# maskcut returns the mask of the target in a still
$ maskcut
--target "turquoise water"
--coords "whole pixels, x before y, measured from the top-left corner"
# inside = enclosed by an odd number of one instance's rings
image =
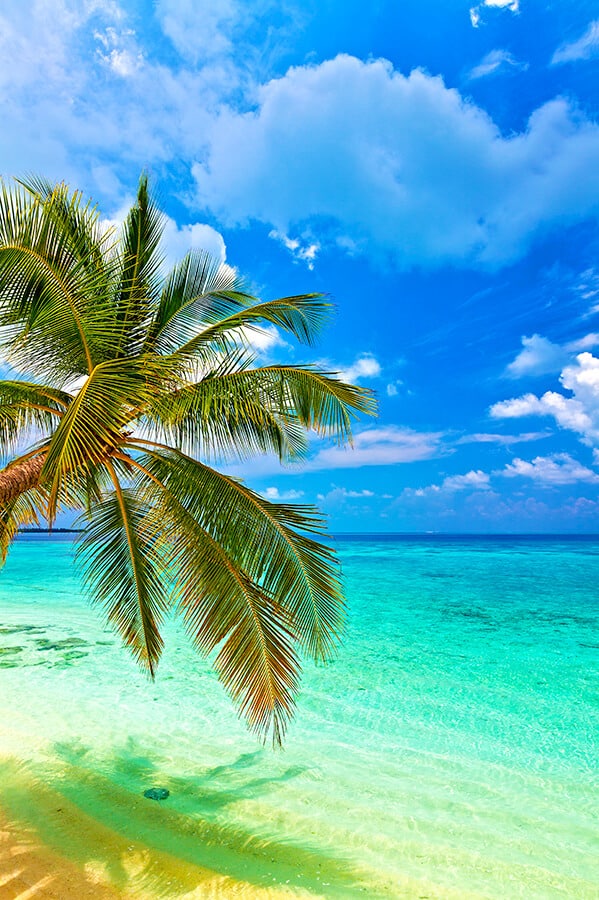
[[[41,841],[134,897],[271,895],[267,888],[304,896],[345,897],[599,898],[599,540],[587,538],[400,537],[383,539],[365,536],[336,540],[343,566],[349,609],[347,633],[339,659],[324,669],[307,665],[297,712],[283,753],[264,749],[247,733],[206,663],[196,658],[179,630],[173,625],[156,684],[149,684],[83,597],[72,565],[70,541],[19,541],[0,579],[0,676],[3,716],[0,726],[0,753],[5,761],[0,804],[38,830]],[[143,789],[166,785],[172,795],[160,805],[142,798]],[[202,882],[207,870],[229,880]],[[68,822],[53,813],[59,797]],[[86,840],[78,816],[84,817],[90,838]],[[167,855],[159,867],[151,853]]]

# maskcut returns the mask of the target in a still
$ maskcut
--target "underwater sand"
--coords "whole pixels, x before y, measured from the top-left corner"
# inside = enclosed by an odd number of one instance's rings
[[[336,542],[344,567],[350,614],[340,658],[324,669],[307,665],[297,712],[282,753],[263,747],[246,731],[206,662],[197,658],[177,626],[169,626],[167,649],[154,684],[148,682],[82,595],[74,569],[70,540],[19,540],[0,579],[0,809],[0,900],[54,897],[196,898],[261,897],[599,898],[599,541],[573,538],[363,538]],[[151,786],[167,787],[171,795],[160,803],[142,797]]]

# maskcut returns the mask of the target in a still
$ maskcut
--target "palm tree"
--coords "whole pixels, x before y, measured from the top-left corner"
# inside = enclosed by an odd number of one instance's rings
[[[246,292],[235,271],[200,251],[192,251],[163,278],[160,247],[163,219],[142,175],[136,201],[119,233],[103,226],[98,211],[77,192],[39,180],[0,186],[0,354],[27,377],[0,381],[0,439],[6,465],[0,472],[0,549],[3,561],[19,528],[53,522],[60,511],[80,510],[83,532],[76,551],[87,589],[144,669],[153,677],[163,648],[161,627],[168,613],[179,614],[198,652],[213,655],[216,672],[252,729],[280,744],[298,691],[301,651],[322,662],[336,650],[342,626],[344,604],[334,551],[314,537],[324,534],[322,518],[314,507],[270,502],[212,464],[274,451],[283,463],[303,458],[307,450],[307,429],[344,443],[351,440],[351,423],[357,412],[374,413],[372,392],[343,382],[313,366],[257,365],[250,341],[257,328],[272,325],[310,345],[331,311],[323,294],[308,294],[261,302]]]

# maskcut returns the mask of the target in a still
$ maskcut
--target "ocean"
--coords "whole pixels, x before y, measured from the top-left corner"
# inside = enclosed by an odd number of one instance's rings
[[[338,657],[325,668],[306,663],[297,709],[282,752],[263,746],[246,730],[206,661],[197,657],[176,622],[168,625],[166,650],[155,683],[149,682],[83,595],[72,560],[71,538],[19,539],[0,578],[0,810],[48,849],[79,867],[96,885],[109,884],[124,898],[232,897],[566,898],[599,898],[599,539],[594,537],[351,535],[334,539],[343,567],[348,607],[347,630]],[[142,796],[148,787],[165,787],[171,795],[160,803]]]

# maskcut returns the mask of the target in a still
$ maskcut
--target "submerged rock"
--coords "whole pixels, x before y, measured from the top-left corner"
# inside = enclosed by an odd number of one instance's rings
[[[144,791],[144,797],[154,800],[160,801],[166,799],[170,794],[169,790],[165,788],[154,787],[148,789]]]

